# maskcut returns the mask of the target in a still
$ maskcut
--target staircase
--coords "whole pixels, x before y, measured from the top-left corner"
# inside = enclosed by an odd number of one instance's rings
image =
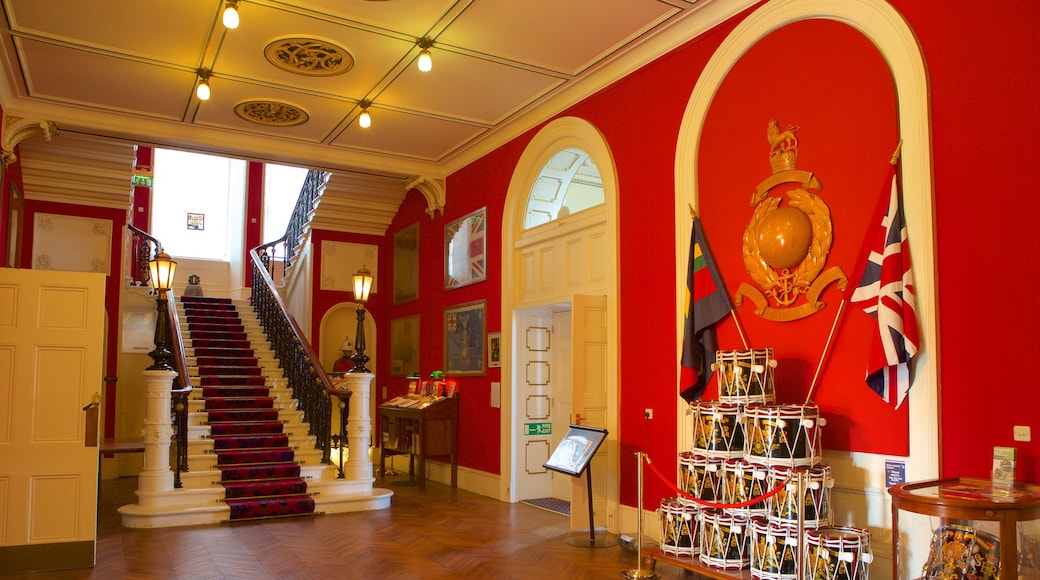
[[[159,527],[245,521],[388,508],[392,491],[372,488],[374,477],[359,481],[338,478],[338,468],[321,462],[322,451],[315,448],[315,438],[311,435],[261,326],[248,300],[183,296],[176,301],[188,366],[188,376],[193,387],[188,406],[188,471],[180,474],[182,488],[142,495],[138,493],[141,503],[120,507],[124,527]]]
[[[301,476],[303,464],[320,462],[320,451],[305,448],[314,441],[298,435],[307,431],[290,395],[283,387],[267,385],[267,377],[277,374],[276,369],[260,367],[260,356],[273,361],[258,325],[251,325],[251,338],[236,307],[230,299],[191,297],[181,298],[181,311],[191,346],[188,352],[193,394],[189,401],[189,434],[200,435],[189,439],[189,472],[218,469],[232,520],[315,514],[315,502],[307,492],[307,481]],[[254,349],[254,342],[260,343],[260,348]]]

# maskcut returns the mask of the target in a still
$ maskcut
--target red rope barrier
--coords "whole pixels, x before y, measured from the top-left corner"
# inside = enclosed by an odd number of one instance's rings
[[[748,507],[761,502],[778,493],[783,489],[791,479],[790,473],[785,480],[779,485],[760,496],[747,500],[743,502],[726,504],[713,502],[695,497],[676,487],[669,481],[664,476],[647,457],[647,462],[650,466],[652,472],[665,484],[670,487],[683,497],[695,503],[716,508],[735,508]]]

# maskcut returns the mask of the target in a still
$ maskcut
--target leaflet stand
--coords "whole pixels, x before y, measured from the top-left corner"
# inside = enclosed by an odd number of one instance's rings
[[[618,544],[617,537],[609,534],[597,538],[595,532],[593,502],[593,492],[590,466],[591,460],[607,436],[606,429],[571,424],[567,433],[544,465],[545,468],[579,478],[584,471],[586,476],[589,520],[589,537],[585,539],[575,535],[568,536],[567,541],[570,545],[589,548],[610,547]]]

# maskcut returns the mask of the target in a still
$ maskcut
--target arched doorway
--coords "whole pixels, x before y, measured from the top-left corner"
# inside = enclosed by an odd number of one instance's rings
[[[779,0],[765,4],[736,26],[707,63],[689,99],[679,132],[675,167],[676,295],[680,304],[684,296],[691,224],[687,208],[698,206],[698,164],[688,162],[697,159],[703,126],[716,90],[746,49],[780,27],[805,19],[828,19],[848,24],[870,39],[888,62],[896,88],[902,156],[902,180],[904,192],[916,192],[903,198],[907,229],[915,232],[910,241],[922,344],[938,345],[933,193],[928,83],[922,54],[913,33],[895,9],[885,0],[852,0],[824,5],[812,0]],[[922,350],[915,358],[915,386],[910,395],[910,453],[906,463],[908,480],[928,480],[938,476],[938,353],[933,346]],[[883,474],[885,456],[861,453],[833,454],[828,457],[837,481],[833,502],[866,506],[863,522],[874,529],[890,525],[885,516],[891,509],[880,477],[866,481],[863,474]],[[676,435],[680,450],[688,442],[689,420],[680,407]],[[872,542],[876,556],[890,554],[890,538],[879,535]],[[903,571],[916,569],[922,562],[921,554],[900,557]],[[682,342],[681,319],[676,325],[677,349]],[[891,565],[875,563],[874,570],[891,570]],[[919,535],[931,534],[924,526],[912,532]]]
[[[616,530],[618,523],[618,430],[617,182],[611,153],[600,133],[585,120],[569,117],[555,120],[535,136],[517,164],[508,190],[503,221],[502,355],[504,372],[502,376],[502,458],[500,498],[509,502],[545,496],[570,496],[573,489],[585,488],[587,481],[549,472],[543,466],[571,422],[608,429],[609,435],[592,464],[595,526]],[[587,507],[572,502],[572,528],[588,527]]]

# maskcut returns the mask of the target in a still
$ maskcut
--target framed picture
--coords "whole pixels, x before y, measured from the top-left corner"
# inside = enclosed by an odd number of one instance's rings
[[[197,230],[201,231],[204,230],[204,223],[205,219],[204,214],[200,213],[187,213],[187,230]]]
[[[501,355],[500,351],[501,339],[501,332],[488,333],[488,368],[499,368],[501,365]]]
[[[394,305],[418,300],[419,274],[419,222],[416,223],[397,232],[394,237],[394,261],[393,265],[394,287]]]
[[[486,301],[479,301],[445,309],[444,326],[445,373],[451,375],[480,375],[486,373],[484,348],[485,342],[485,321]]]
[[[419,315],[404,317],[391,320],[390,334],[391,346],[391,377],[406,377],[419,370]]]
[[[606,429],[571,424],[568,431],[548,460],[543,466],[552,470],[576,477],[580,476],[607,436]]]
[[[447,224],[445,231],[445,288],[452,289],[486,280],[486,208],[482,208],[470,214]]]

